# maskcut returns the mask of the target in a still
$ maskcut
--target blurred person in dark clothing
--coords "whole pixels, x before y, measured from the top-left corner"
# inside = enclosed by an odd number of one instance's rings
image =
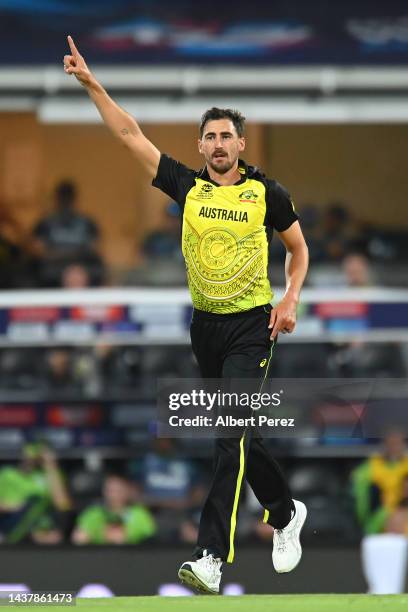
[[[329,261],[339,261],[343,258],[347,251],[350,238],[350,216],[346,207],[340,203],[335,203],[328,206],[324,213],[323,222],[323,227],[322,246],[325,259]]]
[[[25,284],[24,277],[29,264],[29,255],[24,249],[24,234],[22,228],[13,215],[8,209],[5,203],[0,200],[0,288],[3,289],[18,287]]]
[[[308,245],[310,262],[313,263],[320,263],[324,258],[323,242],[320,235],[321,215],[319,208],[313,204],[308,204],[301,206],[300,215],[302,222],[302,228],[306,241]]]
[[[77,189],[72,181],[63,181],[55,188],[55,211],[39,221],[34,229],[34,234],[40,243],[46,257],[55,258],[80,255],[95,250],[99,232],[98,228],[94,221],[76,210]]]
[[[367,254],[371,260],[377,263],[388,264],[392,264],[389,269],[392,271],[395,264],[405,264],[408,258],[408,251],[407,230],[403,226],[389,227],[375,224],[364,219],[364,221],[360,221],[356,238],[353,242],[353,247]]]
[[[72,503],[54,452],[47,445],[40,443],[34,443],[24,446],[22,462],[17,466],[6,466],[0,469],[0,532],[4,542],[9,543],[15,543],[28,540],[41,544],[57,544],[63,540],[65,528],[72,507]]]
[[[406,370],[403,357],[401,350],[401,346],[397,343],[372,343],[357,340],[344,344],[338,344],[333,347],[333,351],[328,360],[328,365],[332,376],[359,378],[369,377],[380,378],[404,377],[406,374]]]
[[[90,544],[137,544],[155,535],[156,531],[156,524],[148,509],[132,498],[134,493],[128,480],[120,475],[113,474],[106,476],[103,486],[103,498],[102,502],[85,509],[77,518],[76,525],[72,535],[72,542],[79,545]]]
[[[170,202],[165,208],[160,228],[153,231],[148,234],[145,239],[142,246],[142,254],[148,258],[170,258],[182,261],[180,253],[181,219],[179,207],[175,202]]]
[[[93,351],[86,348],[57,347],[47,350],[45,355],[46,365],[44,374],[46,389],[55,396],[78,399],[78,397],[86,398],[91,397],[95,397],[101,391],[101,379],[97,358]]]
[[[59,391],[59,392],[68,390],[79,389],[74,380],[72,365],[72,349],[66,349],[62,347],[58,347],[49,350],[46,354],[46,371],[45,373],[47,386],[50,390]]]
[[[40,277],[45,285],[56,286],[60,284],[61,275],[64,269],[68,264],[80,262],[88,267],[101,268],[102,263],[97,251],[97,243],[99,236],[99,228],[93,220],[76,209],[77,190],[73,182],[65,180],[58,184],[55,190],[55,210],[38,222],[33,231],[34,245],[40,264]]]
[[[176,202],[171,201],[163,210],[162,217],[159,228],[155,229],[146,235],[141,248],[141,253],[143,257],[143,263],[133,270],[129,271],[124,280],[124,284],[132,286],[141,284],[156,285],[185,285],[185,267],[182,255],[180,250],[181,224],[180,210]]]
[[[3,391],[8,390],[14,392],[19,391],[28,392],[37,392],[43,389],[44,383],[43,349],[39,347],[19,347],[18,346],[4,348],[0,350],[0,386]]]
[[[140,388],[142,381],[142,366],[145,353],[139,346],[114,346],[106,344],[98,344],[93,351],[93,355],[98,367],[102,387],[108,391],[113,393],[118,392],[122,393],[124,389],[131,389]]]

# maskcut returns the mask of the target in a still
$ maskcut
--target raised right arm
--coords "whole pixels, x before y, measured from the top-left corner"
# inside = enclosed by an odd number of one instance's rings
[[[156,176],[160,159],[160,152],[151,141],[146,138],[135,119],[119,106],[108,94],[89,69],[84,59],[80,54],[71,36],[67,36],[71,54],[64,56],[64,71],[68,74],[73,74],[84,87],[97,108],[103,120],[110,130],[139,161],[152,179]]]

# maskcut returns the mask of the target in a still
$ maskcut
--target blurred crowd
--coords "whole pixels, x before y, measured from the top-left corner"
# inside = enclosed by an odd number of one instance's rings
[[[67,180],[59,183],[54,191],[52,211],[37,221],[29,235],[25,233],[13,215],[4,204],[0,206],[0,288],[24,288],[47,287],[84,288],[90,286],[97,286],[103,283],[105,266],[98,247],[100,233],[97,223],[77,209],[77,188],[72,181]]]
[[[328,203],[324,208],[309,203],[299,207],[300,221],[309,249],[310,265],[306,286],[319,287],[336,287],[341,288],[352,287],[361,288],[379,286],[408,286],[405,270],[408,259],[408,245],[407,240],[408,228],[387,228],[359,220],[343,202]],[[276,286],[284,284],[284,277],[276,271],[273,260],[270,269],[272,280]],[[274,256],[283,258],[284,250],[279,241],[274,241],[271,248]]]
[[[9,544],[28,542],[39,544],[58,544],[71,542],[76,545],[93,544],[138,544],[148,539],[155,539],[163,543],[196,542],[199,512],[203,502],[207,478],[207,471],[192,461],[179,457],[172,439],[157,439],[152,441],[150,450],[139,459],[122,464],[120,468],[104,469],[88,469],[83,465],[67,474],[63,471],[53,451],[43,442],[26,444],[21,461],[15,465],[5,465],[0,468],[0,537],[2,543]]]
[[[44,442],[25,444],[20,462],[13,464],[3,464],[0,468],[0,541],[4,544],[30,543],[48,545],[67,543],[75,545],[98,544],[139,544],[147,540],[169,545],[182,543],[195,544],[201,508],[209,485],[210,459],[199,461],[184,457],[174,440],[164,438],[151,438],[149,451],[137,458],[113,464],[83,462],[63,469],[52,449]],[[408,455],[404,435],[397,429],[386,434],[379,452],[362,461],[345,461],[341,467],[329,461],[306,460],[286,463],[285,467],[293,495],[303,500],[309,508],[309,518],[304,531],[305,542],[312,543],[353,544],[372,534],[394,534],[408,536]],[[262,509],[248,486],[243,491],[237,534],[239,541],[271,544],[273,529],[262,521]]]
[[[158,378],[199,378],[199,369],[189,346],[115,346],[102,344],[90,346],[77,347],[69,346],[0,348],[0,387],[9,396],[17,393],[19,398],[34,401],[50,401],[54,399],[82,401],[89,399],[117,399],[128,394],[136,397],[141,394],[149,401],[155,401],[155,385]],[[389,378],[405,378],[408,373],[408,357],[405,345],[394,342],[371,343],[356,340],[352,342],[297,344],[282,343],[279,347],[279,357],[271,365],[271,376],[281,378],[362,378],[366,377]]]
[[[175,202],[171,202],[164,208],[155,228],[146,234],[135,252],[135,264],[124,270],[114,271],[104,259],[101,246],[101,231],[96,220],[81,212],[78,206],[78,189],[72,181],[65,180],[56,185],[50,212],[37,220],[27,236],[8,207],[0,202],[0,288],[84,288],[104,285],[135,286],[147,285],[168,286],[185,286],[185,269],[180,247],[181,219],[179,209]],[[407,286],[405,270],[408,255],[407,228],[384,228],[359,220],[344,203],[336,202],[323,207],[312,204],[299,205],[301,224],[308,244],[312,266],[307,281],[310,286],[365,287],[378,285]],[[284,248],[278,239],[271,241],[270,277],[275,286],[284,284],[283,270],[276,263],[284,256]]]
[[[43,347],[26,347],[0,348],[0,387],[5,392],[15,392],[34,401],[39,399],[50,400],[54,398],[78,400],[116,398],[138,391],[144,393],[148,400],[154,400],[155,384],[158,377],[198,377],[198,368],[189,347],[185,346],[114,346],[106,344],[79,347],[67,346]]]

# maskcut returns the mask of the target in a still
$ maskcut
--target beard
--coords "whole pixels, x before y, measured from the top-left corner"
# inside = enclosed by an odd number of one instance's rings
[[[234,164],[236,160],[232,161],[227,157],[222,157],[218,159],[211,158],[208,162],[209,166],[216,172],[219,174],[224,174],[230,170]]]

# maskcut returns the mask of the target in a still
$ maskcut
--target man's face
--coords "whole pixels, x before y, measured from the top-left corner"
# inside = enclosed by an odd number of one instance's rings
[[[230,119],[209,120],[205,125],[202,137],[198,142],[199,151],[204,157],[207,164],[216,172],[220,174],[224,174],[230,170],[234,165],[239,157],[240,152],[244,151],[245,145],[245,137],[239,137],[233,123]]]
[[[130,492],[128,483],[124,479],[114,476],[108,476],[105,480],[103,488],[103,491],[105,502],[114,507],[122,507],[126,506],[129,501]]]
[[[393,460],[398,460],[403,458],[406,452],[406,449],[404,435],[396,431],[394,432],[390,432],[385,438],[384,442],[387,456]]]

